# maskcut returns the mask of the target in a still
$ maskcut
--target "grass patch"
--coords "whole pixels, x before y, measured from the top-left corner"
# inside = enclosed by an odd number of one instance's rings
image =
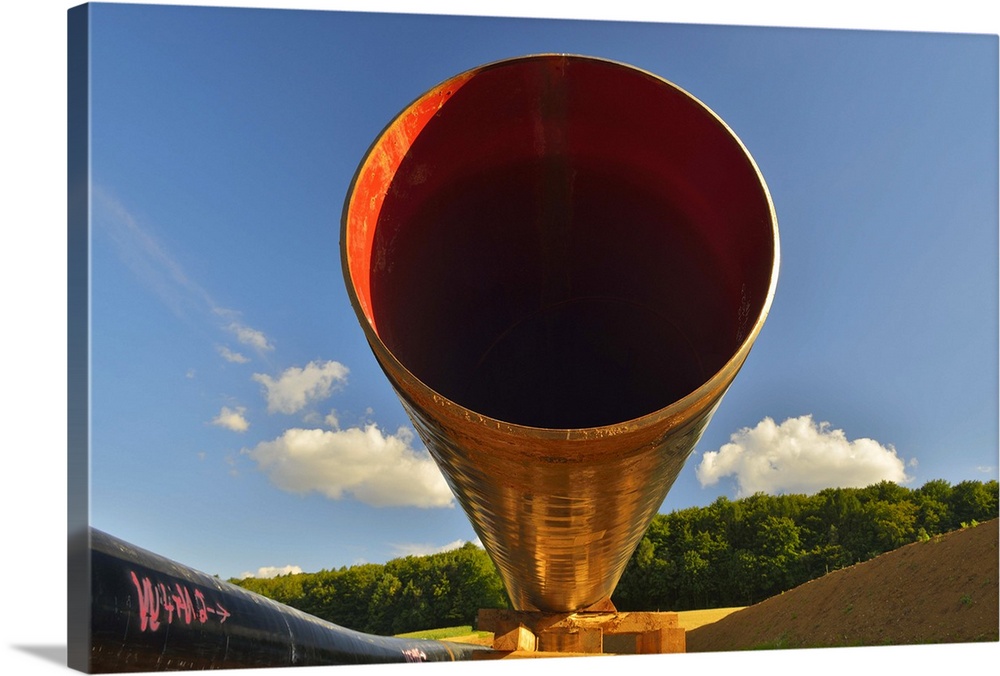
[[[689,631],[704,625],[713,623],[722,619],[732,613],[742,609],[744,607],[732,607],[728,608],[707,609],[690,611],[678,611],[679,626]]]
[[[461,637],[473,635],[481,637],[490,635],[490,632],[480,631],[474,631],[470,625],[463,625],[454,627],[442,628],[399,634],[395,637],[402,638],[440,640],[457,637]]]

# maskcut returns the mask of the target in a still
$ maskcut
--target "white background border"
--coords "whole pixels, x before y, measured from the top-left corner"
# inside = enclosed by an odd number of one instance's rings
[[[65,673],[66,606],[66,10],[77,3],[46,0],[4,2],[0,30],[2,88],[0,156],[3,160],[2,227],[0,241],[0,299],[4,320],[0,325],[3,382],[0,412],[5,471],[0,471],[4,504],[0,613],[3,645],[0,660],[4,674]],[[982,0],[925,3],[875,1],[805,2],[702,0],[682,3],[655,3],[648,0],[618,0],[602,3],[542,0],[393,2],[384,0],[345,2],[231,2],[223,1],[142,3],[344,10],[727,24],[962,32],[998,34],[998,12]],[[863,665],[868,673],[881,667],[903,668],[912,673],[943,673],[960,665],[1000,663],[1000,643],[935,647],[794,651],[617,659],[615,666],[645,671],[756,668],[836,673]],[[458,665],[426,665],[421,669],[461,669],[463,673],[507,673],[514,667],[509,661]],[[318,668],[308,673],[396,674],[402,665],[356,668]],[[604,671],[608,666],[604,660],[575,660],[573,671]],[[543,663],[518,663],[517,669],[541,673]],[[271,673],[303,673],[294,669],[277,669]],[[261,673],[241,670],[224,673]]]

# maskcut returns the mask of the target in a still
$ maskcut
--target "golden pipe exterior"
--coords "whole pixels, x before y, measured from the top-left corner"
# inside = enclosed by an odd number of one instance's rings
[[[373,143],[356,173],[342,214],[341,257],[348,292],[370,347],[504,580],[515,610],[558,612],[611,608],[610,597],[631,555],[745,359],[766,318],[776,287],[779,256],[777,221],[763,177],[742,143],[721,119],[690,94],[650,73],[616,62],[571,55],[534,55],[488,64],[449,79],[418,98],[392,121]]]

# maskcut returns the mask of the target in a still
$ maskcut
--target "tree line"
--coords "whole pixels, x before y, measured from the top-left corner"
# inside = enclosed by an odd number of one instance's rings
[[[829,488],[810,496],[757,494],[733,501],[722,496],[706,507],[695,507],[656,516],[629,561],[611,600],[619,610],[680,610],[751,605],[837,569],[865,561],[890,550],[998,516],[998,482],[964,481],[953,486],[944,480],[933,480],[914,490],[886,481],[864,488]],[[510,604],[495,566],[483,549],[469,543],[461,548],[427,556],[410,556],[379,564],[367,564],[266,579],[252,578],[229,581],[336,624],[370,633],[386,635],[473,623],[480,608],[508,608]]]
[[[379,635],[391,635],[433,628],[472,624],[480,608],[508,608],[509,602],[496,567],[483,549],[470,542],[460,548],[428,556],[409,556],[391,560],[384,564],[364,564],[313,573],[291,574],[268,579],[250,578],[229,581],[257,593],[344,627]]]
[[[708,506],[657,515],[630,560],[612,599],[619,610],[680,610],[751,605],[835,570],[858,563],[911,543],[998,516],[998,482],[965,481],[953,486],[942,480],[934,480],[917,489],[909,489],[887,480],[864,488],[827,488],[812,496],[756,494],[733,502],[722,496]]]

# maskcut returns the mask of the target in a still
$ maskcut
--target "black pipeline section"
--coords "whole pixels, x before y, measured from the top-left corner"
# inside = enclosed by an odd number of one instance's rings
[[[144,550],[95,529],[90,529],[91,579],[90,673],[231,668],[274,667],[469,660],[475,652],[491,650],[482,646],[375,636],[343,628]]]

